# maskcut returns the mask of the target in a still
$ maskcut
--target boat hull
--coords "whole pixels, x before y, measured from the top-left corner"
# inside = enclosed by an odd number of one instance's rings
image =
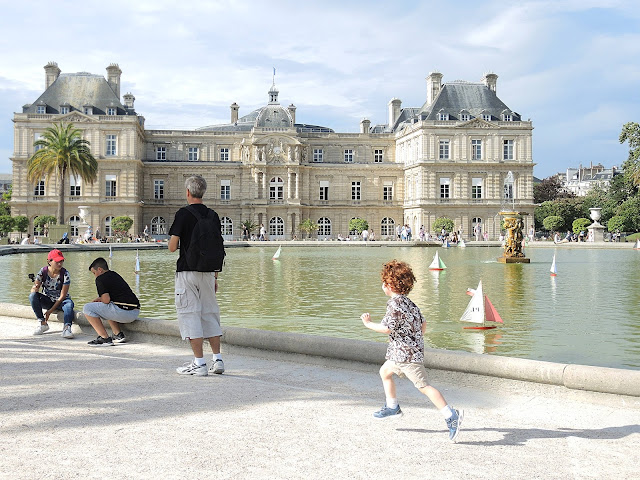
[[[463,327],[463,329],[482,330],[486,330],[493,329],[497,328],[497,326],[471,326],[467,327]]]

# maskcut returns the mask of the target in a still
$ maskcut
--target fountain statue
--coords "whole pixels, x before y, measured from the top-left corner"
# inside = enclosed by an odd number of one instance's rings
[[[530,263],[530,259],[525,256],[523,249],[524,236],[522,232],[524,225],[522,220],[525,213],[515,211],[515,199],[513,193],[514,176],[510,170],[505,179],[504,187],[503,208],[499,213],[503,218],[504,224],[507,234],[505,239],[503,256],[497,258],[498,262],[505,263]],[[511,210],[508,210],[506,203],[511,199]]]

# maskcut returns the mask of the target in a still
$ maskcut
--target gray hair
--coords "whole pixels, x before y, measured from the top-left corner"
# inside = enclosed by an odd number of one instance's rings
[[[186,179],[185,184],[186,189],[189,191],[192,197],[201,199],[206,191],[207,187],[207,184],[204,178],[198,175],[194,175]]]

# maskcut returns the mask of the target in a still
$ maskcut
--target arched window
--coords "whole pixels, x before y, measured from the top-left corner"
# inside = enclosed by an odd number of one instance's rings
[[[385,237],[386,236],[394,236],[395,234],[395,223],[393,219],[388,217],[386,217],[382,219],[381,223],[380,232],[381,236]]]
[[[284,237],[284,220],[280,217],[272,217],[269,222],[269,236],[273,238],[274,237]]]
[[[71,236],[78,236],[79,234],[79,230],[78,226],[80,225],[81,221],[80,217],[76,215],[72,216],[71,216],[69,220],[69,224],[71,228]]]
[[[331,223],[330,219],[326,217],[322,217],[317,221],[318,227],[318,237],[325,236],[329,236],[332,234],[331,229]]]
[[[112,225],[111,227],[112,220],[115,218],[112,216],[107,216],[105,219],[105,227],[104,231],[106,236],[112,236],[113,234]]]
[[[164,218],[160,216],[152,217],[151,224],[151,235],[166,235],[166,222]]]
[[[32,219],[31,223],[33,226],[33,233],[31,233],[35,236],[42,235],[43,233],[44,228],[43,227],[39,227],[34,224],[35,220],[39,217],[37,216]]]
[[[283,189],[284,183],[281,177],[274,177],[270,179],[269,194],[269,200],[283,200]]]
[[[349,235],[358,235],[358,233],[354,230],[350,230],[349,233]],[[351,220],[358,220],[361,218],[357,217],[352,217]],[[351,223],[350,221],[349,223]]]
[[[222,234],[225,239],[230,239],[233,235],[233,224],[232,220],[228,217],[221,217],[221,222]]]

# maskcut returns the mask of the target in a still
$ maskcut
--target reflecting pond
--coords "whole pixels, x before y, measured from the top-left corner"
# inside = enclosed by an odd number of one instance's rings
[[[379,274],[382,263],[394,258],[411,263],[418,281],[410,296],[419,306],[428,322],[425,346],[552,361],[616,367],[640,368],[640,289],[638,283],[640,252],[632,250],[578,249],[527,249],[532,262],[527,265],[496,263],[501,250],[494,247],[471,247],[467,248],[358,246],[328,247],[284,247],[279,261],[271,260],[278,244],[247,248],[228,248],[225,268],[220,277],[219,299],[224,325],[382,341],[387,338],[363,327],[358,316],[366,310],[377,320],[383,316],[387,299],[382,292]],[[109,260],[112,268],[126,279],[142,301],[142,317],[176,319],[173,290],[176,255],[164,250],[140,250],[141,274],[134,274],[136,252],[117,250]],[[45,264],[46,252],[0,256],[6,286],[0,293],[0,301],[26,305],[31,282],[27,276]],[[468,287],[475,288],[479,281],[505,322],[496,329],[484,332],[463,330],[459,319],[471,298],[464,294]],[[65,266],[71,272],[72,284],[70,292],[78,308],[96,296],[94,278],[87,267],[96,256],[108,256],[108,252],[68,252]],[[447,266],[446,270],[437,273],[427,269],[437,249]],[[557,256],[558,277],[549,276],[549,268],[554,252]]]

